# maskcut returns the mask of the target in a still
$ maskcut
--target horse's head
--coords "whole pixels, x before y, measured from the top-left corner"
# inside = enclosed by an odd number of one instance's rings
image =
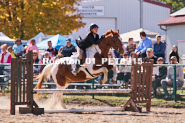
[[[112,38],[110,44],[112,47],[113,48],[118,52],[121,54],[123,54],[124,50],[123,51],[123,46],[121,37],[119,35],[119,30],[113,31],[111,30],[107,33],[111,34],[110,33],[112,34]]]

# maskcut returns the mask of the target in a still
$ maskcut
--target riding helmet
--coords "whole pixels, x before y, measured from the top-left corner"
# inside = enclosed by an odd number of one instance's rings
[[[92,23],[90,26],[90,30],[94,28],[99,28],[97,24]]]

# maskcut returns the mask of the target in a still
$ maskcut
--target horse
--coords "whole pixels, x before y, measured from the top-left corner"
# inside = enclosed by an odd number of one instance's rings
[[[96,77],[102,73],[104,73],[104,77],[100,84],[104,84],[107,80],[107,74],[113,67],[113,65],[109,65],[108,62],[108,61],[103,64],[102,63],[102,59],[104,58],[108,58],[108,53],[110,48],[113,48],[121,54],[122,54],[124,50],[123,49],[122,41],[119,35],[119,30],[114,30],[116,31],[110,30],[106,32],[104,37],[102,38],[101,39],[100,43],[96,45],[95,44],[91,46],[86,49],[86,58],[95,58],[95,64],[88,64],[84,63],[84,66],[79,68],[79,72],[75,75],[71,72],[72,70],[72,65],[62,64],[53,64],[55,65],[50,64],[46,65],[39,77],[38,83],[35,88],[37,89],[41,89],[41,87],[45,79],[51,76],[52,76],[53,79],[56,85],[57,89],[65,89],[73,82],[79,82],[89,80]],[[63,93],[60,94],[60,99],[61,105],[64,109],[68,109],[67,108],[63,102],[63,97],[62,99]],[[53,97],[54,103],[53,105],[56,105],[57,100],[55,99],[58,97],[55,93]]]

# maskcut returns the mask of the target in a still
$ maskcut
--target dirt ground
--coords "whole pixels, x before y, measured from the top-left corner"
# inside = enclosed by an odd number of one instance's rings
[[[16,106],[17,113],[16,111],[16,115],[10,115],[10,105],[9,98],[7,97],[0,97],[0,123],[45,123],[43,122],[52,123],[103,123],[153,123],[185,123],[185,111],[184,109],[166,108],[151,108],[151,112],[146,112],[145,108],[143,106],[143,111],[142,113],[132,112],[123,112],[119,111],[113,112],[114,111],[101,112],[81,113],[82,114],[72,113],[65,113],[45,114],[41,115],[25,114],[19,114],[17,109],[19,108],[17,107]],[[71,104],[66,106],[68,106],[68,108],[96,108],[109,107],[107,106],[95,106],[77,105]],[[46,108],[49,106],[45,105],[43,106]]]

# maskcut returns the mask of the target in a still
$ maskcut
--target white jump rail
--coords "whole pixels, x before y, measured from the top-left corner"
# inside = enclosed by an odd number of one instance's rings
[[[33,93],[71,93],[69,94],[76,93],[74,94],[79,93],[130,93],[133,91],[130,89],[35,89],[34,88]]]
[[[70,83],[70,85],[84,86],[92,86],[92,83]],[[94,84],[94,86],[121,86],[118,84],[101,84],[103,85],[98,84]],[[57,85],[54,83],[43,83],[43,85]],[[35,85],[38,83],[36,82],[32,83]]]
[[[96,112],[111,111],[125,111],[125,108],[123,107],[114,107],[110,108],[94,108],[80,109],[63,109],[61,110],[57,109],[59,110],[55,109],[44,110],[44,113],[72,113],[77,112],[75,113],[82,112]]]

